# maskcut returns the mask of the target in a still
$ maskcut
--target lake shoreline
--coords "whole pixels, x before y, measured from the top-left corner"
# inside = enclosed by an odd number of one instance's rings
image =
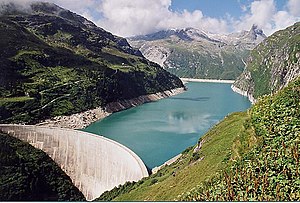
[[[204,79],[188,78],[179,78],[184,82],[202,82],[217,83],[224,83],[233,84],[235,80],[227,80],[211,79]]]
[[[255,104],[256,102],[256,100],[253,96],[253,95],[247,93],[249,92],[245,91],[244,91],[237,87],[232,84],[231,87],[232,90],[237,93],[248,98],[248,100],[252,103],[250,104]]]
[[[67,116],[59,116],[49,119],[43,121],[35,125],[39,126],[58,127],[73,129],[83,129],[85,128],[94,122],[103,119],[107,117],[113,113],[128,109],[142,104],[151,102],[177,95],[184,92],[186,88],[182,87],[183,88],[177,88],[170,90],[165,91],[147,95],[142,95],[136,98],[116,102],[112,102],[108,104],[104,107],[99,107],[79,113],[74,114]]]
[[[182,153],[180,153],[173,157],[168,160],[161,165],[159,166],[157,166],[151,169],[152,174],[156,174],[158,171],[166,166],[168,166],[172,164],[178,160],[182,155]]]
[[[187,147],[195,145],[201,136],[216,123],[231,112],[247,110],[251,103],[240,95],[233,92],[228,84],[216,83],[203,83],[191,82],[186,85],[188,90],[182,94],[145,105],[115,114],[92,124],[83,130],[85,131],[97,134],[101,134],[111,139],[118,141],[131,149],[140,156],[148,168],[154,173],[159,169],[161,165],[169,165],[172,161],[176,160],[176,156],[183,152]]]

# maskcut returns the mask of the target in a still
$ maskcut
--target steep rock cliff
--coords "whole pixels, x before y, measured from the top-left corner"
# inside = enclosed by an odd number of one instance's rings
[[[248,58],[246,67],[243,73],[238,78],[232,87],[233,90],[246,96],[253,102],[260,96],[273,93],[285,87],[291,81],[300,76],[300,67],[299,63],[300,55],[300,22],[294,23],[294,25],[273,34],[256,47],[251,53],[250,57]]]

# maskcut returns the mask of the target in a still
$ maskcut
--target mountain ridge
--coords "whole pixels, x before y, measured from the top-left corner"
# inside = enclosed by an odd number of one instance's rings
[[[90,22],[81,16],[50,3],[33,3],[30,12],[12,13],[18,8],[12,9],[0,16],[1,55],[0,59],[2,63],[0,79],[0,122],[18,122],[35,123],[45,119],[52,118],[56,116],[69,115],[98,107],[103,107],[110,103],[135,98],[141,96],[183,87],[181,80],[163,69],[156,64],[145,59],[140,52],[129,45],[126,39],[115,36]]]
[[[300,69],[299,65],[300,53],[300,22],[298,22],[293,25],[285,29],[276,32],[256,47],[251,53],[246,63],[247,63],[245,69],[232,86],[232,89],[246,96],[254,102],[261,96],[273,93],[288,85],[289,82],[300,76]]]
[[[260,29],[254,24],[250,30],[226,35],[213,34],[193,28],[163,30],[151,34],[132,37],[128,39],[130,44],[140,50],[146,58],[157,63],[172,73],[180,77],[191,78],[216,79],[236,79],[238,75],[240,75],[244,67],[244,63],[251,49],[252,49],[266,37],[261,29]]]

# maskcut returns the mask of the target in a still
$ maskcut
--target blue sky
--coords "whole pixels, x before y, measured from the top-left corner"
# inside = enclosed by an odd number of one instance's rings
[[[164,29],[177,28],[192,27],[213,33],[225,33],[236,32],[244,30],[249,30],[254,23],[264,30],[265,34],[269,35],[280,29],[283,29],[300,20],[300,0],[101,0],[101,11],[103,18],[96,20],[97,24],[113,32],[122,36],[128,36],[146,34]]]
[[[170,7],[173,11],[181,12],[185,9],[191,12],[195,10],[200,10],[202,11],[204,15],[217,18],[224,17],[228,14],[236,18],[238,18],[243,15],[244,11],[243,13],[242,7],[249,5],[254,1],[248,0],[172,0],[172,3]],[[287,0],[276,0],[274,2],[279,10],[283,9],[287,2]]]
[[[185,9],[191,12],[195,10],[202,10],[203,14],[207,16],[213,17],[217,17],[217,18],[225,16],[227,12],[228,13],[236,17],[240,16],[242,13],[241,7],[238,1],[236,0],[213,0],[215,1],[207,0],[173,0],[170,9],[179,12],[183,11]]]
[[[248,30],[255,24],[264,31],[266,35],[270,35],[279,29],[283,29],[300,20],[300,0],[0,0],[0,3],[10,1],[26,4],[30,1],[49,1],[82,15],[99,26],[117,35],[125,37],[144,34],[147,34],[166,29],[192,27],[211,33],[228,33]]]

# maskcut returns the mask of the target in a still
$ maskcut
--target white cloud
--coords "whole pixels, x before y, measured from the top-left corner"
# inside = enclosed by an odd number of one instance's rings
[[[290,12],[293,16],[298,16],[299,18],[300,14],[300,1],[298,0],[289,0],[288,4],[287,5],[288,8]]]
[[[286,11],[277,11],[279,12],[275,13],[273,17],[275,25],[272,31],[276,31],[280,29],[283,29],[291,25],[297,21],[295,17],[291,15]],[[299,18],[298,19],[299,21]]]
[[[26,10],[30,8],[29,5],[29,3],[32,1],[28,0],[13,0],[15,1],[11,0],[0,0],[0,15],[2,11],[2,6],[8,3],[11,3],[12,2],[16,4],[17,8],[18,9],[22,10],[26,9]]]
[[[292,24],[300,20],[299,11],[300,5],[299,0],[289,0],[286,6],[289,10],[277,10],[274,0],[255,0],[250,5],[250,11],[243,16],[239,19],[232,22],[234,30],[246,30],[250,28],[252,24],[256,24],[262,29],[263,29],[267,36],[280,29],[283,29]],[[295,5],[296,7],[292,9]],[[299,5],[297,8],[298,3]]]
[[[246,5],[241,5],[241,10],[244,12],[248,11],[248,9]]]
[[[220,32],[227,32],[227,27],[225,21],[204,16],[200,10],[196,10],[192,12],[185,11],[181,12],[175,12],[168,10],[171,5],[171,0],[151,0],[153,1],[145,0],[103,0],[98,9],[102,14],[104,18],[97,21],[97,24],[114,33],[124,36],[128,36],[140,34],[145,34],[163,29],[174,28],[194,27],[207,30],[213,32],[219,31]]]
[[[171,11],[169,8],[173,0],[86,0],[41,0],[44,1],[49,1],[57,4],[65,8],[78,13],[91,20],[101,27],[115,34],[122,36],[129,36],[141,34],[146,34],[164,29],[192,27],[205,30],[214,33],[223,33],[233,31],[249,30],[254,23],[262,28],[268,36],[278,29],[282,29],[300,20],[300,0],[288,0],[283,10],[277,10],[274,0],[256,0],[243,5],[238,1],[241,7],[242,15],[238,19],[226,14],[224,18],[214,18],[203,15],[202,10],[196,10],[192,12],[185,10],[181,12]],[[0,2],[17,2],[24,5],[30,1],[42,1],[40,0],[0,0]]]
[[[282,29],[300,20],[300,0],[289,0],[286,5],[284,10],[277,10],[274,0],[256,0],[247,5],[241,5],[241,8],[244,14],[238,19],[236,19],[227,14],[225,18],[220,19],[204,16],[201,10],[196,10],[192,12],[187,11],[179,12],[170,11],[171,0],[102,0],[101,6],[97,9],[103,14],[104,18],[97,21],[97,24],[114,33],[123,36],[128,36],[140,34],[145,34],[163,29],[176,28],[193,27],[215,33],[222,33],[230,31],[234,31],[249,30],[253,24],[258,25],[268,35],[280,29]]]
[[[273,0],[265,0],[261,1],[255,1],[251,3],[250,8],[250,12],[247,13],[238,20],[234,22],[234,26],[235,30],[247,30],[254,24],[258,25],[261,28],[266,29],[271,29],[272,27],[270,20],[272,17],[275,11],[275,6]]]

